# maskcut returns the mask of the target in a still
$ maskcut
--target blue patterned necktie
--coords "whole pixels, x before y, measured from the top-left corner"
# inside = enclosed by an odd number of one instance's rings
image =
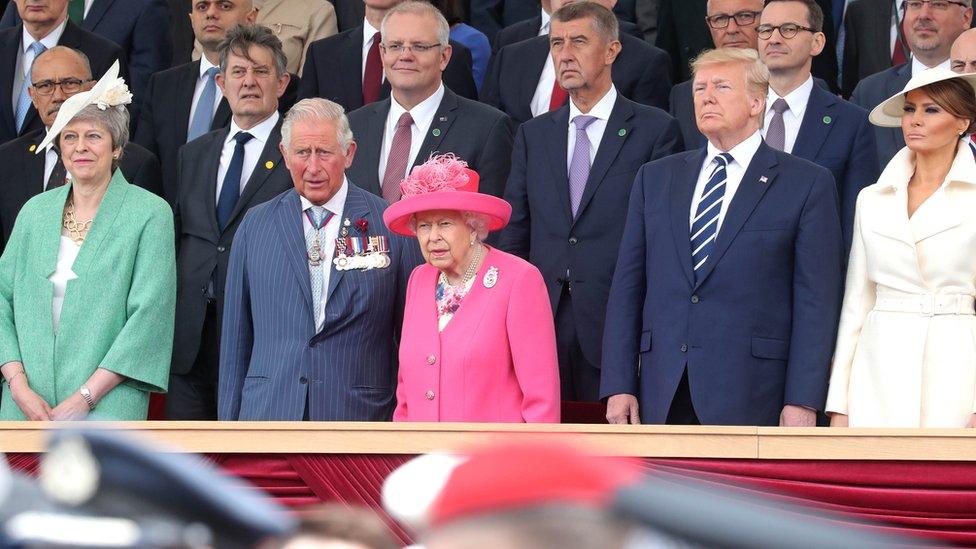
[[[236,142],[234,152],[223,181],[217,204],[216,213],[219,228],[222,232],[226,228],[240,195],[240,184],[242,179],[245,145],[254,136],[244,131],[238,133],[233,137]]]
[[[576,141],[570,165],[569,176],[571,208],[574,219],[577,213],[589,174],[591,166],[590,162],[592,145],[586,131],[589,125],[595,121],[597,117],[585,115],[577,115],[572,122],[576,127]]]
[[[42,43],[35,41],[29,47],[23,58],[24,75],[16,110],[15,117],[16,125],[18,133],[20,133],[32,103],[28,90],[31,83],[31,70],[33,62],[39,54],[44,52],[46,48]]]
[[[211,67],[204,75],[206,82],[197,103],[189,129],[187,137],[188,142],[208,132],[212,123],[214,112],[214,105],[216,98],[217,88],[215,82],[215,76],[219,69],[218,67]]]
[[[727,166],[733,157],[727,153],[721,153],[714,158],[710,165],[716,165],[710,177],[703,190],[701,200],[698,205],[691,227],[691,241],[693,265],[697,280],[698,274],[706,263],[713,249],[717,237],[719,216],[722,207],[722,203],[726,190]]]
[[[319,253],[318,261],[310,261],[309,266],[312,295],[313,312],[317,333],[323,311],[320,305],[325,292],[324,283],[324,271],[330,258],[324,257],[325,250],[323,229],[331,218],[333,214],[324,207],[313,205],[308,208],[312,228],[305,233],[307,247],[311,257],[311,250],[317,249]]]

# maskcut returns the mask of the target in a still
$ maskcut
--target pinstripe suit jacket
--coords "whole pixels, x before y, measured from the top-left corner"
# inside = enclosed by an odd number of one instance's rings
[[[299,196],[294,188],[248,211],[237,232],[231,255],[224,300],[217,416],[222,420],[302,420],[307,400],[310,420],[342,420],[389,421],[395,404],[397,336],[402,321],[404,297],[410,272],[422,261],[417,242],[391,234],[383,223],[382,214],[388,203],[350,183],[342,218],[368,220],[369,234],[389,236],[391,265],[385,269],[333,271],[330,276],[324,326],[320,332],[315,332],[309,271]]]

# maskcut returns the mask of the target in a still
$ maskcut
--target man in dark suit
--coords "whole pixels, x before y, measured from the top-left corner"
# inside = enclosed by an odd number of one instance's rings
[[[502,48],[494,58],[482,90],[482,101],[498,108],[520,123],[539,115],[557,109],[566,103],[568,94],[557,85],[548,36],[538,36]],[[669,60],[666,53],[631,35],[620,35],[621,51],[615,61],[611,71],[614,85],[619,93],[635,102],[666,109],[668,93],[671,87],[669,72]],[[613,1],[601,0],[599,3],[609,8]]]
[[[551,14],[555,10],[570,2],[565,0],[543,0],[538,16],[515,23],[500,30],[492,42],[492,51],[493,55],[503,47],[538,36],[547,35],[549,31]],[[643,40],[643,34],[638,26],[633,22],[621,19],[618,15],[618,32],[630,35]],[[611,0],[610,7],[615,8],[621,4]]]
[[[618,32],[598,33],[597,28],[617,29],[613,13],[594,3],[581,3],[558,11],[550,35],[555,63],[560,68],[559,84],[570,93],[570,104],[526,122],[519,128],[505,198],[513,206],[512,218],[500,237],[499,248],[531,261],[543,273],[555,317],[562,400],[595,402],[599,401],[600,363],[606,303],[634,176],[642,164],[680,151],[680,131],[675,121],[662,110],[637,104],[618,94],[612,84],[611,66],[620,49]],[[584,37],[585,43],[579,50],[570,45],[572,37]]]
[[[396,352],[409,273],[422,261],[417,241],[392,234],[382,221],[387,202],[349,183],[343,172],[351,163],[357,149],[341,106],[321,98],[301,100],[286,116],[281,147],[294,187],[250,211],[240,227],[228,271],[220,363],[219,418],[225,420],[390,421],[394,409],[397,380]],[[342,249],[336,250],[340,236],[343,242],[386,241],[386,266],[372,269],[340,268],[333,259]]]
[[[277,103],[287,86],[286,60],[280,42],[268,28],[259,26],[237,26],[230,29],[221,45],[222,68],[216,79],[231,108],[232,119],[229,127],[206,134],[183,147],[178,160],[179,190],[176,211],[178,290],[172,373],[166,403],[168,419],[212,420],[217,418],[217,383],[221,313],[228,262],[235,233],[247,210],[278,195],[291,185],[279,148],[281,123]]]
[[[851,96],[851,102],[869,111],[902,89],[913,76],[929,68],[938,67],[949,69],[949,57],[952,44],[961,33],[970,28],[973,12],[969,0],[950,2],[946,10],[937,10],[924,3],[919,8],[909,4],[904,12],[903,26],[908,46],[912,55],[909,61],[865,78],[858,83]],[[905,144],[901,128],[890,128],[874,127],[878,156],[879,168],[883,169],[891,159]]]
[[[480,175],[480,192],[502,197],[510,165],[514,129],[509,118],[491,107],[458,96],[442,83],[442,74],[452,55],[451,46],[436,46],[426,51],[417,50],[427,45],[441,43],[449,31],[447,22],[437,9],[426,3],[411,2],[398,5],[386,17],[382,59],[392,90],[391,97],[351,112],[349,120],[358,144],[358,151],[347,173],[353,183],[392,202],[400,199],[399,184],[412,167],[425,162],[432,152],[454,153]]]
[[[333,4],[336,14],[338,31],[341,32],[354,28],[362,24],[365,13],[365,6],[363,0],[329,0]]]
[[[42,128],[43,124],[31,102],[28,92],[30,64],[41,51],[60,44],[82,51],[90,59],[92,74],[103,74],[117,60],[122,61],[122,77],[128,80],[123,52],[117,45],[107,40],[82,29],[67,19],[67,0],[49,0],[44,3],[30,2],[30,10],[26,7],[30,0],[14,0],[24,22],[16,26],[0,30],[0,144],[25,133]]]
[[[231,113],[227,100],[220,93],[215,80],[219,67],[218,48],[229,29],[239,24],[253,24],[256,15],[251,0],[221,0],[221,2],[196,2],[190,16],[195,35],[203,47],[203,56],[198,60],[154,74],[150,80],[134,140],[159,156],[163,167],[164,196],[171,204],[175,203],[177,179],[176,169],[178,150],[186,143],[210,131],[225,127],[230,123]],[[297,99],[298,77],[290,74],[288,86],[278,105],[280,114],[286,112]]]
[[[170,67],[181,65],[191,61],[191,56],[194,46],[194,34],[188,15],[191,11],[191,0],[166,0],[170,10],[171,32],[171,38],[173,46],[173,55]]]
[[[388,11],[404,0],[366,0],[366,15],[361,26],[312,43],[307,50],[302,82],[299,88],[299,98],[322,97],[340,104],[349,112],[389,96],[390,88],[388,76],[384,75],[379,47],[383,39],[380,34],[382,21]],[[470,50],[450,39],[453,54],[443,76],[444,84],[458,96],[478,100],[478,93],[472,74],[472,62]]]
[[[172,38],[170,34],[170,18],[166,3],[162,0],[94,0],[80,3],[85,6],[75,13],[69,8],[69,15],[72,21],[83,29],[107,39],[121,47],[127,60],[129,77],[127,82],[133,94],[133,101],[129,108],[133,128],[138,120],[139,110],[150,77],[153,73],[170,67],[172,56]],[[16,6],[11,1],[0,20],[0,28],[15,26],[21,22]]]
[[[495,35],[502,29],[518,22],[531,18],[537,14],[538,2],[530,0],[470,0],[470,24],[485,34],[490,42],[494,41]]]
[[[703,54],[693,66],[696,113],[708,147],[674,155],[643,166],[636,177],[608,303],[601,380],[601,397],[609,397],[607,417],[611,423],[641,423],[815,426],[817,410],[823,410],[841,300],[843,248],[835,185],[828,170],[763,144],[761,132],[767,73],[755,50],[725,48]]]
[[[767,0],[758,30],[760,56],[770,71],[770,77],[763,130],[766,143],[772,147],[808,160],[831,170],[837,187],[845,246],[850,247],[857,196],[861,189],[876,182],[879,174],[873,128],[869,122],[867,111],[838,97],[814,83],[810,69],[813,57],[822,54],[825,38],[821,30],[824,23],[822,10],[814,0]]]
[[[901,9],[899,0],[853,0],[847,7],[844,19],[842,78],[841,92],[845,97],[849,97],[860,80],[890,68],[895,58],[904,63],[910,53],[902,41],[902,35],[895,33],[895,39],[891,40],[895,24],[894,9]]]
[[[10,235],[18,213],[28,199],[44,191],[64,184],[67,175],[56,150],[52,147],[43,155],[34,153],[46,134],[46,128],[52,125],[60,107],[68,97],[90,89],[94,84],[87,59],[82,52],[62,46],[56,46],[38,55],[31,68],[31,81],[35,84],[29,89],[33,104],[45,128],[34,130],[0,146],[0,188],[4,188],[4,198],[0,202],[0,252]],[[159,162],[153,154],[137,144],[130,142],[125,145],[118,165],[128,181],[157,194],[162,194]]]

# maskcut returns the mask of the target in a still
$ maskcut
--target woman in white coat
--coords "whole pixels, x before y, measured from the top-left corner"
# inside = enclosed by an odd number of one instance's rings
[[[936,67],[913,77],[902,91],[871,111],[870,122],[883,127],[901,127],[907,144],[889,163],[875,184],[863,189],[858,198],[851,255],[826,408],[833,426],[870,427],[973,427],[976,423],[976,319],[973,300],[976,293],[976,161],[968,137],[976,128],[976,75],[960,75]]]

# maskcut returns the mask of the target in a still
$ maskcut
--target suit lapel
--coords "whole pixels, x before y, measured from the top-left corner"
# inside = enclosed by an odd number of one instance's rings
[[[385,129],[385,123],[390,109],[391,99],[384,99],[365,107],[372,110],[367,122],[367,132],[361,141],[362,147],[357,149],[358,153],[364,155],[363,163],[366,181],[358,181],[357,184],[379,196],[382,196],[381,182],[378,174]]]
[[[0,110],[2,110],[4,122],[12,131],[12,133],[16,133],[16,127],[15,114],[13,110],[13,89],[14,76],[16,69],[17,59],[20,47],[20,40],[23,30],[22,24],[14,28],[17,32],[9,32],[8,39],[3,48],[4,55],[0,59],[0,74],[6,75],[8,79],[3,85],[0,85]]]
[[[838,99],[828,92],[821,89],[815,85],[811,91],[806,110],[798,132],[792,153],[798,157],[813,161],[826,141],[833,123],[835,122],[832,117],[828,116]]]
[[[577,213],[576,220],[580,217],[598,188],[605,178],[607,172],[613,164],[625,142],[632,135],[633,125],[627,121],[633,116],[633,109],[622,96],[618,95],[615,105],[609,117],[586,183]]]
[[[276,225],[280,236],[279,240],[285,249],[285,254],[298,280],[300,290],[305,300],[309,313],[314,317],[312,300],[310,274],[309,270],[307,250],[302,221],[302,211],[301,202],[296,191],[290,191],[278,200],[276,207]]]
[[[546,146],[547,156],[549,160],[551,177],[547,178],[554,186],[553,191],[567,220],[571,226],[573,222],[569,189],[567,162],[569,119],[569,106],[564,106],[551,115],[550,121],[553,125],[552,134],[554,138],[547,141]]]
[[[355,220],[367,217],[370,211],[363,190],[357,188],[353,185],[348,185],[348,190],[345,205],[344,203],[342,218],[338,221],[343,224],[345,219]],[[329,267],[331,270],[326,300],[327,308],[331,301],[331,298],[337,286],[343,277],[346,271],[337,270],[334,264]]]
[[[340,49],[349,52],[339,58],[340,74],[334,76],[339,78],[346,89],[344,96],[352,98],[359,98],[356,107],[363,105],[362,78],[363,56],[362,48],[364,37],[364,27],[360,25],[348,35],[346,47]],[[385,95],[389,95],[389,87],[384,77],[383,84],[387,90]],[[380,97],[384,97],[382,90]]]
[[[519,87],[519,94],[518,105],[531,105],[532,100],[539,82],[542,71],[544,70],[549,50],[547,37],[537,37],[530,40],[526,58],[521,66],[524,68],[518,83]]]
[[[94,0],[88,13],[84,18],[80,26],[82,28],[94,33],[94,29],[105,15],[115,0]]]
[[[44,171],[46,160],[46,153],[35,154],[36,148],[43,139],[45,132],[39,129],[34,136],[25,152],[24,166],[26,179],[25,184],[29,192],[26,196],[32,197],[44,191],[44,186],[46,182],[44,179]]]
[[[185,106],[186,120],[187,124],[176,124],[177,137],[176,142],[181,143],[186,143],[188,128],[192,106],[193,95],[196,81],[199,77],[200,61],[198,60],[189,64],[179,77],[179,89],[170,91],[176,95],[176,103],[179,107],[179,112],[184,112],[182,107]],[[166,93],[171,93],[168,89]]]
[[[219,103],[214,115],[211,125],[211,131],[223,128],[229,126],[232,115],[229,105],[226,98],[222,98]],[[184,128],[185,133],[186,128]]]
[[[697,278],[696,288],[704,282],[720,260],[769,187],[773,184],[777,173],[774,168],[777,164],[774,152],[766,144],[762,143],[749,164],[735,193],[732,198],[721,226],[713,249],[701,272]]]
[[[943,189],[935,193],[927,199],[925,204],[918,208],[911,219],[913,236],[916,243],[962,224],[962,216],[946,193],[951,193],[951,189]]]
[[[204,165],[202,172],[205,176],[206,187],[203,192],[206,210],[211,222],[213,234],[219,236],[221,233],[216,216],[216,200],[217,178],[219,170],[219,162],[222,150],[223,144],[230,130],[228,127],[215,134],[207,134],[212,141],[204,148],[210,154],[205,154],[202,161]]]
[[[690,285],[694,285],[695,276],[693,271],[690,232],[690,211],[695,187],[707,152],[707,148],[685,157],[685,162],[669,183],[670,187],[670,212],[672,233],[679,261]]]
[[[125,180],[120,170],[116,170],[99,206],[98,213],[72,266],[72,270],[80,277],[85,277],[98,252],[101,243],[113,234],[113,227],[121,209],[130,186]]]
[[[228,221],[228,226],[239,215],[248,208],[251,201],[255,195],[266,182],[276,167],[282,163],[282,159],[279,147],[281,119],[269,135],[269,137],[235,206]]]
[[[452,91],[445,87],[443,97],[436,111],[427,134],[424,139],[411,166],[416,166],[425,162],[432,153],[437,152],[439,147],[455,120],[458,106],[457,96]]]

